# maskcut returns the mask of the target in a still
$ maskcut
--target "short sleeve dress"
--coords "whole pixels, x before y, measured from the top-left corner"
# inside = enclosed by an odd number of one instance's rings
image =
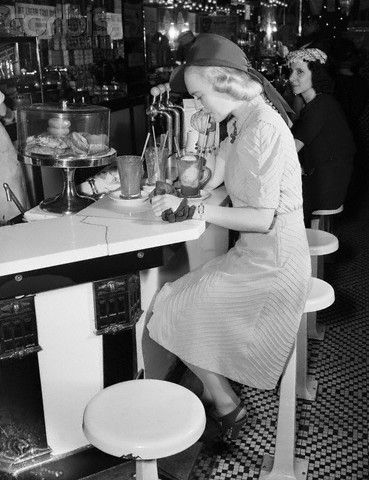
[[[229,136],[222,142],[219,153],[226,161],[225,185],[234,207],[270,208],[275,210],[274,220],[267,233],[241,232],[236,245],[225,254],[210,261],[195,271],[190,272],[174,282],[165,284],[158,295],[148,327],[151,338],[186,362],[225,376],[237,382],[261,389],[274,389],[283,370],[293,344],[310,285],[310,259],[302,213],[301,172],[292,135],[282,118],[260,96],[247,104],[228,125]]]

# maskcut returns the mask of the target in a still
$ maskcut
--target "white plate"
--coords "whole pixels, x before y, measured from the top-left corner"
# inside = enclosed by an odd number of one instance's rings
[[[146,200],[147,200],[147,197],[141,197],[133,199],[125,199],[121,197],[121,193],[120,190],[117,190],[112,192],[108,193],[109,198],[120,203],[122,206],[133,207],[139,207],[144,205]]]

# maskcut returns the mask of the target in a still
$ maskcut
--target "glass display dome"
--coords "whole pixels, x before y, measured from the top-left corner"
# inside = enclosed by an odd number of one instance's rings
[[[109,147],[110,110],[104,107],[79,104],[69,104],[64,101],[60,104],[35,104],[17,109],[18,161],[35,166],[61,168],[63,172],[64,186],[60,195],[41,201],[40,208],[54,213],[71,214],[79,211],[96,200],[91,197],[81,195],[77,192],[74,181],[74,176],[76,168],[83,168],[103,166],[110,164],[116,158],[116,151]]]
[[[79,104],[68,104],[64,102],[60,104],[35,104],[18,109],[17,116],[18,150],[21,157],[28,157],[30,163],[46,166],[58,166],[56,160],[60,160],[61,166],[67,166],[72,162],[77,167],[84,164],[83,159],[91,159],[106,155],[109,151],[110,110],[104,107]],[[31,159],[37,161],[32,163]]]

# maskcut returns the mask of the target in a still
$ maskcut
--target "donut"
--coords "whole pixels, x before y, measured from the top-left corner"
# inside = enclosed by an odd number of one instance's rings
[[[37,137],[36,138],[36,143],[41,146],[45,146],[51,148],[60,148],[61,142],[65,143],[64,142],[58,138],[48,135],[42,134]]]
[[[53,117],[48,120],[48,123],[50,127],[61,129],[62,128],[69,128],[71,124],[72,123],[68,120],[63,119],[58,117]]]
[[[72,132],[70,136],[70,145],[74,153],[79,154],[83,154],[84,155],[88,153],[89,149],[89,145],[85,137],[79,133],[77,132]]]
[[[103,144],[99,144],[93,143],[89,145],[89,154],[95,154],[104,152],[108,150],[107,146]]]
[[[44,155],[55,156],[55,155],[57,151],[56,149],[50,147],[37,145],[31,145],[27,147],[27,151],[25,151],[29,154],[39,154]]]
[[[79,132],[87,141],[89,144],[92,143],[91,140],[91,134],[90,134],[87,132]]]
[[[52,135],[56,137],[63,137],[69,134],[70,131],[69,128],[65,128],[53,127],[49,126],[48,129],[48,134],[49,132],[51,136]]]

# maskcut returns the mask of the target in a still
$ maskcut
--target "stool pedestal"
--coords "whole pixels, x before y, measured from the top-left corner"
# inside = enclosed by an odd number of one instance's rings
[[[314,376],[307,373],[307,335],[308,327],[307,329],[308,315],[311,314],[304,313],[302,316],[296,341],[297,345],[297,385],[296,389],[297,397],[309,401],[314,401],[316,397],[318,387],[318,383]]]
[[[322,230],[311,228],[312,229],[307,228],[306,231],[311,259],[312,278],[313,277],[324,279],[324,258],[320,258],[320,257],[333,253],[338,250],[339,246],[338,239],[332,234]],[[325,326],[317,324],[317,315],[315,311],[308,314],[307,323],[307,334],[308,338],[319,340],[324,340]]]
[[[336,209],[318,210],[312,212],[313,217],[311,223],[311,229],[318,229],[323,230],[327,232],[331,232],[332,230],[331,218],[333,218],[333,216],[343,212],[344,207],[342,205]]]
[[[276,445],[274,457],[268,454],[264,455],[263,462],[261,467],[260,480],[305,480],[308,469],[308,461],[295,458],[294,454],[295,446],[295,436],[296,424],[295,420],[296,402],[296,347],[294,347],[291,355],[288,361],[280,386],[280,397],[276,438]]]
[[[325,325],[317,323],[317,316],[315,312],[313,312],[308,314],[307,325],[307,337],[310,339],[319,340],[323,340],[325,335],[326,328]]]
[[[155,460],[136,460],[136,480],[159,480],[157,466],[157,461]]]
[[[275,451],[274,457],[269,455],[264,456],[259,479],[264,480],[306,480],[308,469],[308,461],[295,458],[296,402],[297,390],[296,380],[297,374],[304,365],[298,365],[298,359],[300,354],[298,350],[301,345],[301,340],[305,339],[306,346],[306,331],[303,326],[299,331],[292,351],[281,380]],[[334,301],[334,292],[332,287],[328,283],[316,278],[311,278],[311,289],[305,307],[303,317],[309,312],[314,311],[321,310],[330,306]],[[305,379],[305,387],[299,386],[299,390],[306,388],[306,378]],[[301,322],[306,325],[306,322],[302,317]],[[306,376],[306,369],[304,374]]]

